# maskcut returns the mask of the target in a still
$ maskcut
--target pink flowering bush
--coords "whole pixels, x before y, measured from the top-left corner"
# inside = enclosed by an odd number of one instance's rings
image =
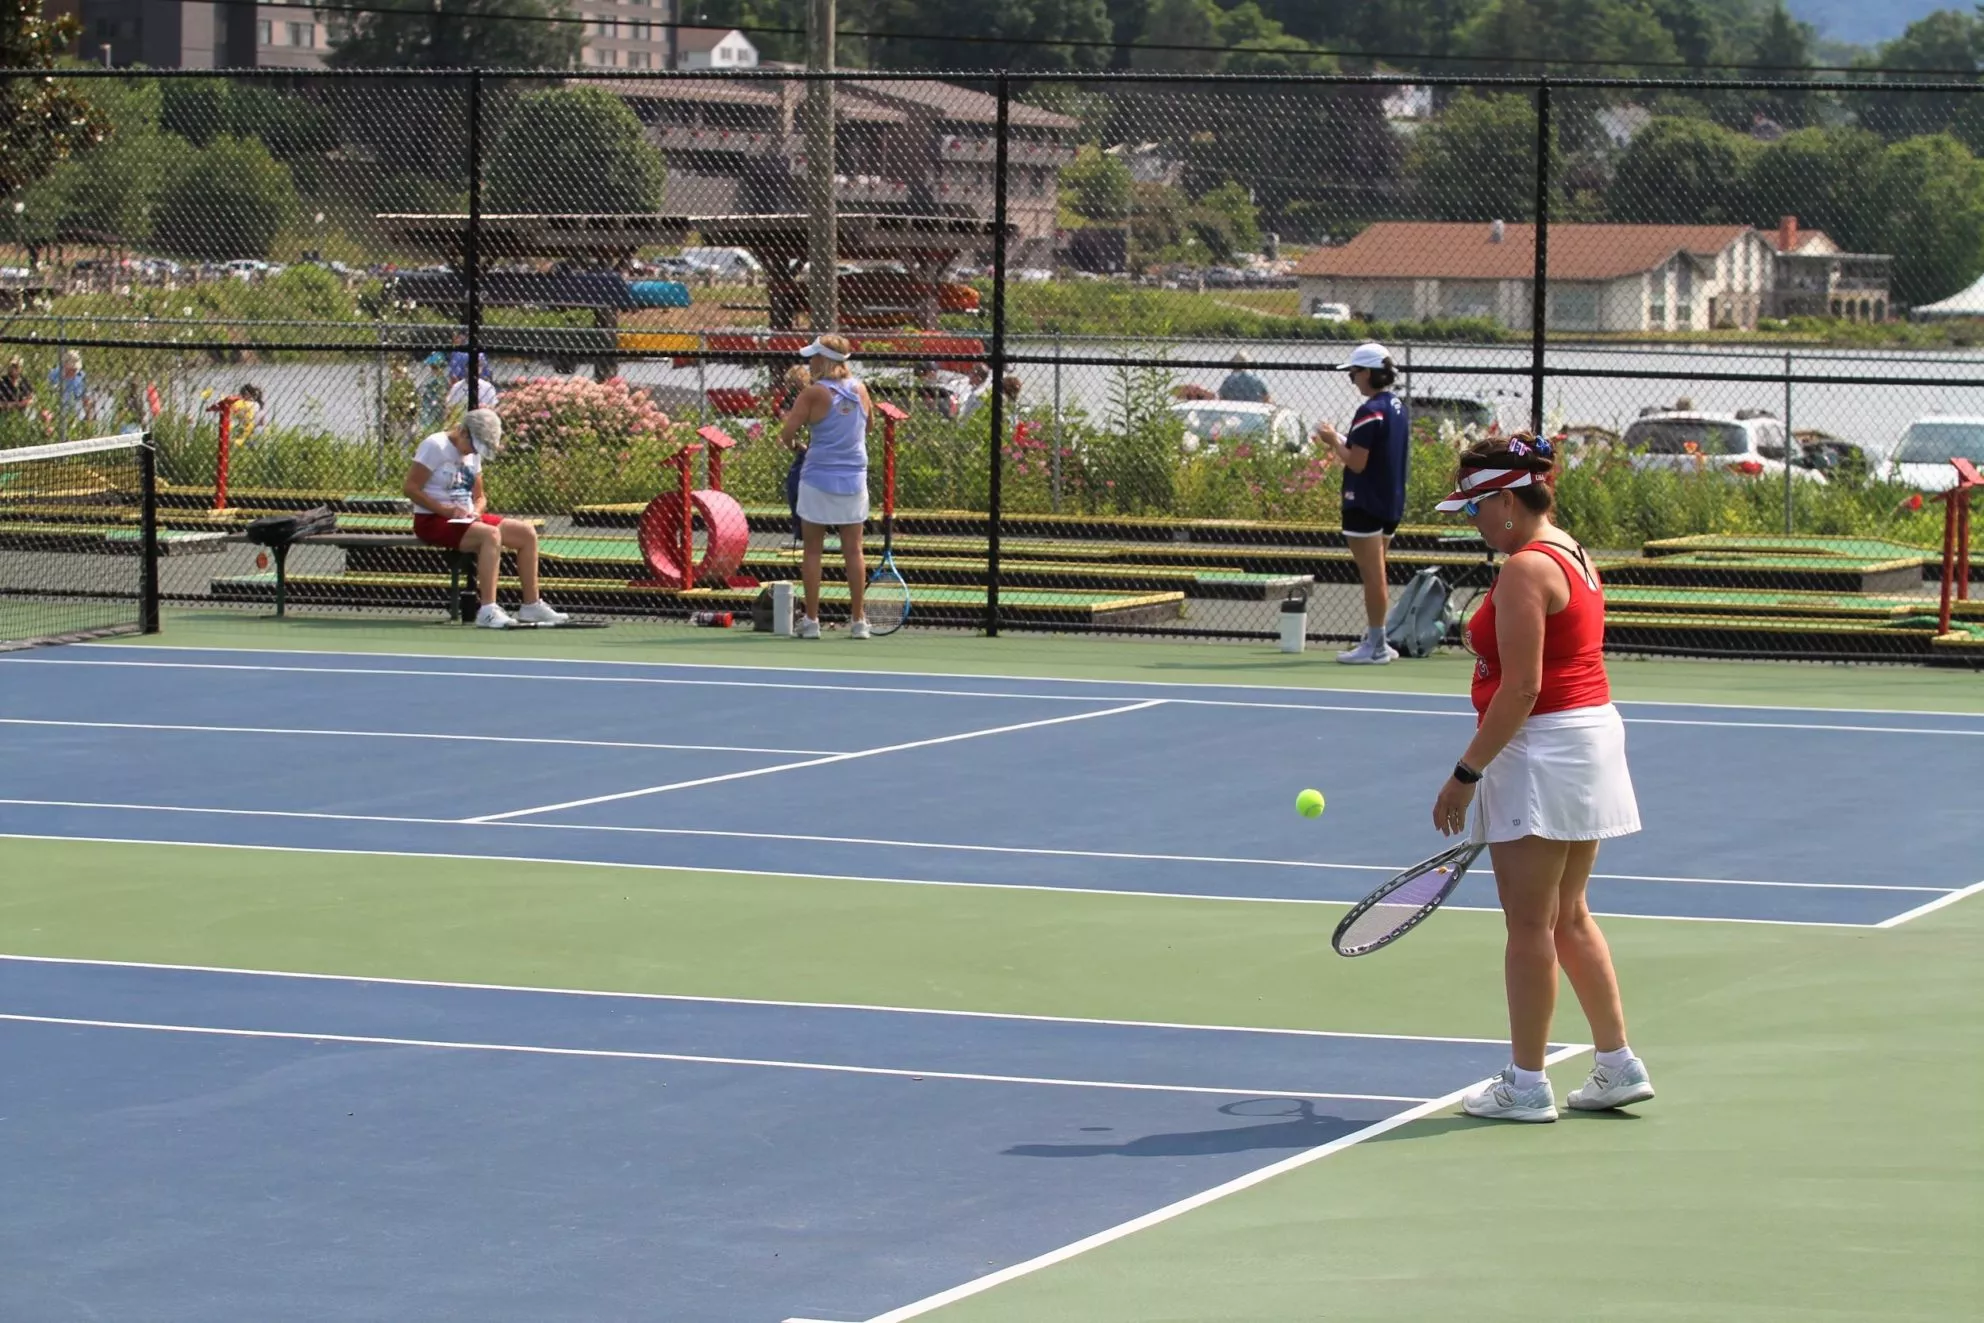
[[[504,450],[487,471],[493,505],[516,510],[563,510],[575,504],[643,502],[675,484],[675,471],[666,461],[694,437],[691,426],[671,420],[647,393],[616,377],[599,382],[575,376],[529,379],[504,391],[496,408],[504,423]]]

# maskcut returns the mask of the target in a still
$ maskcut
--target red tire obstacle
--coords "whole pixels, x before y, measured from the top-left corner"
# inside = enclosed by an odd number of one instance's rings
[[[642,557],[653,577],[629,585],[684,590],[700,583],[736,587],[755,587],[757,580],[736,574],[749,553],[749,520],[738,502],[722,490],[722,455],[736,443],[718,427],[706,426],[697,433],[708,446],[710,488],[696,491],[693,486],[694,456],[706,447],[694,443],[684,446],[669,462],[679,470],[679,489],[655,496],[643,512],[637,530]],[[700,559],[696,555],[693,533],[698,516],[706,535]]]

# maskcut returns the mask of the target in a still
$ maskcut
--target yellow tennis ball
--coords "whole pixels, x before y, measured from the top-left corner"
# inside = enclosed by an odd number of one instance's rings
[[[1325,810],[1325,799],[1321,792],[1314,789],[1304,789],[1297,795],[1296,806],[1298,813],[1307,818],[1318,818]]]

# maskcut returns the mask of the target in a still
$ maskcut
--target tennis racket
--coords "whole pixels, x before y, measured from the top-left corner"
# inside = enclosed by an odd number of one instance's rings
[[[1486,846],[1480,842],[1454,846],[1397,874],[1358,903],[1342,918],[1331,939],[1337,953],[1347,957],[1369,954],[1391,944],[1409,932],[1446,901],[1460,883],[1471,865]]]
[[[878,406],[888,420],[884,452],[883,527],[884,537],[882,559],[870,578],[865,591],[864,603],[865,615],[874,636],[888,635],[901,628],[909,616],[911,607],[909,590],[893,558],[892,546],[895,493],[895,469],[894,422],[897,415],[892,406],[884,404]]]

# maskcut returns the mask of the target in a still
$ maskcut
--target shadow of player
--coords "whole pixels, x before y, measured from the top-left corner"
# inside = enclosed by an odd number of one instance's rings
[[[1302,1150],[1328,1143],[1371,1123],[1316,1113],[1311,1099],[1261,1098],[1222,1105],[1218,1110],[1229,1116],[1265,1116],[1275,1118],[1264,1124],[1146,1135],[1120,1143],[1022,1144],[1003,1150],[1004,1155],[1047,1158],[1128,1157],[1190,1157],[1270,1149]]]

